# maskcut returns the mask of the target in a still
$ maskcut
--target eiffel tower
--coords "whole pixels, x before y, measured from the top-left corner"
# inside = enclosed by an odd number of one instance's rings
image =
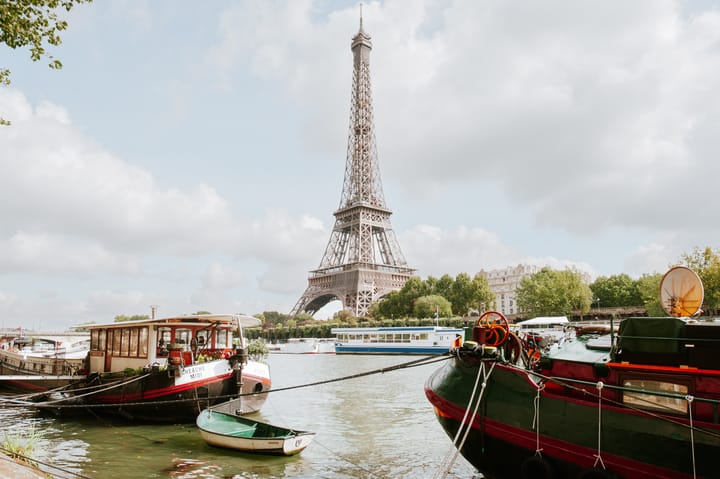
[[[351,48],[354,60],[350,123],[346,164],[340,206],[334,213],[336,221],[330,238],[318,269],[310,271],[307,288],[292,310],[291,315],[296,315],[302,312],[313,314],[333,300],[341,300],[344,309],[356,316],[365,316],[371,304],[390,292],[401,289],[416,270],[408,267],[390,222],[391,210],[386,206],[379,172],[373,118],[369,57],[372,48],[371,37],[364,32],[361,14],[359,31],[352,39]]]

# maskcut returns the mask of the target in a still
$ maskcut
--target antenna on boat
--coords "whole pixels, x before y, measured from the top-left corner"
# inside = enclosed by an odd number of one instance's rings
[[[702,312],[701,308],[704,297],[704,290],[702,282],[697,274],[689,268],[682,266],[675,266],[666,272],[661,281],[660,286],[660,298],[663,309],[671,316],[680,318],[696,316]]]

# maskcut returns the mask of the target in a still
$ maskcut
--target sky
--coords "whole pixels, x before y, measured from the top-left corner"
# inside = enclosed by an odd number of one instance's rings
[[[47,50],[64,63],[61,71],[49,69],[46,60],[31,62],[28,50],[0,47],[0,67],[11,69],[11,85],[0,87],[0,116],[13,122],[0,130],[0,326],[58,330],[89,322],[109,322],[117,315],[149,314],[155,304],[160,317],[206,310],[216,313],[289,312],[306,289],[308,272],[318,267],[333,226],[340,199],[346,156],[352,75],[351,38],[359,31],[359,2],[321,0],[180,2],[173,0],[117,0],[78,6],[68,14],[62,45]],[[420,277],[467,274],[523,264],[579,269],[593,278],[623,273],[634,277],[663,271],[695,248],[720,247],[718,176],[720,143],[720,3],[660,1],[387,1],[362,3],[363,26],[374,42],[370,63],[378,157],[386,203],[393,212],[391,222],[404,256]]]

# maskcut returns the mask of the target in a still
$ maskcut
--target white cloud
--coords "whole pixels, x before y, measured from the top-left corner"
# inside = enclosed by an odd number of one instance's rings
[[[81,237],[106,244],[117,250],[152,251],[168,254],[182,254],[210,247],[227,246],[228,236],[205,233],[214,230],[230,231],[234,236],[235,224],[226,202],[209,186],[201,184],[189,190],[161,187],[148,171],[124,161],[93,143],[68,122],[67,115],[61,107],[45,103],[33,113],[30,105],[16,90],[0,90],[0,110],[9,111],[13,121],[13,127],[0,129],[0,141],[4,148],[4,159],[0,164],[0,215],[9,220],[0,225],[0,231],[10,235],[9,227],[30,232],[43,231],[61,235]]]
[[[541,267],[548,266],[556,269],[575,268],[594,276],[594,270],[588,263],[556,258],[552,256],[540,257],[527,256],[506,244],[497,234],[478,228],[459,227],[449,230],[429,225],[419,225],[401,235],[400,242],[407,257],[411,259],[411,266],[418,268],[418,273],[421,277],[432,276],[438,277],[444,274],[456,275],[460,273],[468,273],[471,277],[481,270],[501,269],[519,264],[527,264]]]
[[[371,3],[364,8],[365,30],[372,35],[375,46],[371,58],[375,96],[376,121],[383,168],[409,190],[426,191],[469,183],[499,183],[512,199],[532,211],[536,224],[563,228],[575,234],[595,233],[617,226],[672,232],[679,217],[690,224],[704,223],[705,215],[695,204],[719,204],[710,188],[687,195],[675,195],[683,185],[720,172],[712,158],[718,142],[702,133],[718,124],[720,104],[712,87],[720,78],[715,46],[720,38],[720,15],[714,11],[685,17],[673,1],[641,1],[620,10],[613,4],[597,2],[579,7],[556,2],[529,5],[503,2],[442,2],[428,5],[389,1]],[[310,112],[312,130],[334,138],[344,138],[342,121],[348,108],[339,99],[348,98],[350,52],[332,40],[347,39],[357,30],[357,6],[349,6],[317,20],[307,2],[292,2],[278,9],[266,3],[232,7],[223,14],[222,40],[214,50],[226,70],[248,61],[259,78],[281,81],[288,95]]]
[[[14,123],[0,132],[0,312],[7,317],[50,317],[45,310],[57,311],[65,320],[141,313],[158,303],[162,315],[202,310],[233,311],[289,310],[307,285],[307,272],[317,266],[329,238],[334,203],[320,207],[317,192],[328,188],[330,161],[344,162],[352,67],[350,41],[358,27],[358,5],[302,1],[244,2],[191,12],[151,2],[121,2],[80,10],[59,55],[68,61],[60,76],[47,81],[43,72],[21,63],[12,66],[16,88],[0,88],[0,114]],[[371,71],[376,131],[383,182],[392,187],[393,222],[405,257],[423,276],[474,272],[525,263],[557,267],[574,266],[593,275],[661,271],[682,252],[718,241],[720,228],[712,216],[720,206],[712,181],[719,176],[720,100],[713,89],[720,79],[716,45],[720,42],[720,13],[667,0],[641,0],[619,7],[606,2],[522,2],[460,0],[413,2],[389,0],[364,4],[364,28],[372,37]],[[175,53],[164,55],[137,45],[171,45]],[[107,58],[139,67],[113,69]],[[41,283],[34,292],[25,282]],[[336,192],[343,178],[330,185]]]
[[[80,238],[70,238],[51,235],[43,233],[29,234],[21,231],[4,240],[0,238],[0,271],[5,273],[14,272],[22,272],[38,274],[65,274],[92,273],[102,271],[120,274],[136,274],[140,272],[141,266],[139,259],[131,255],[114,253],[110,252],[100,244],[87,242]]]

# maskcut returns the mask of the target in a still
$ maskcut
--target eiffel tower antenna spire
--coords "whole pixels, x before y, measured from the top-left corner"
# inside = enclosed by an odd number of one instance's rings
[[[391,210],[386,207],[380,176],[374,126],[369,63],[369,57],[372,46],[371,37],[364,32],[361,8],[359,32],[352,38],[351,47],[353,54],[353,76],[350,121],[345,172],[339,208],[334,213],[336,221],[324,254],[318,268],[310,272],[307,288],[292,310],[290,315],[296,315],[302,312],[313,314],[332,300],[341,300],[344,309],[356,316],[365,316],[371,304],[390,292],[399,290],[414,273],[414,269],[408,267],[390,222]]]

